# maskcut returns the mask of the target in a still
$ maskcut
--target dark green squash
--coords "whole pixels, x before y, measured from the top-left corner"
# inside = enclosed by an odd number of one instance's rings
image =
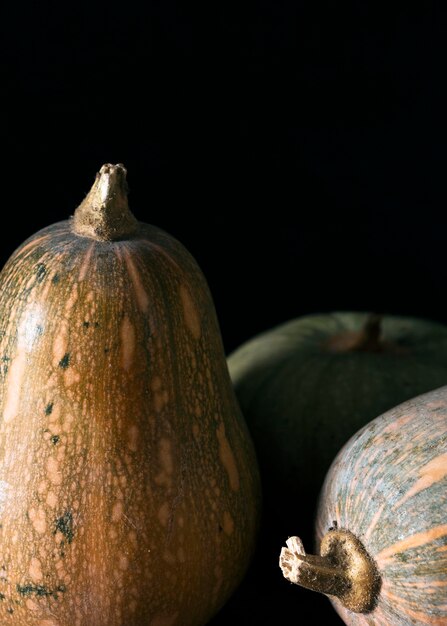
[[[447,386],[403,403],[372,421],[353,436],[340,452],[328,472],[320,498],[316,528],[319,556],[307,555],[298,537],[289,538],[281,552],[280,563],[284,576],[292,582],[328,595],[335,608],[348,626],[401,626],[420,625],[445,626],[447,622]]]
[[[233,353],[228,360],[231,375],[238,399],[254,440],[260,464],[264,490],[266,513],[278,528],[278,537],[290,531],[290,519],[300,520],[300,532],[308,542],[312,536],[312,513],[327,469],[342,445],[363,425],[378,415],[407,399],[447,383],[447,328],[441,324],[418,319],[389,316],[382,317],[358,313],[342,312],[308,316],[288,322],[249,341]],[[293,500],[284,507],[284,496]]]
[[[124,167],[104,165],[89,195],[77,210],[73,219],[49,226],[27,240],[11,257],[0,276],[0,624],[15,626],[196,626],[205,624],[231,594],[245,572],[254,545],[260,498],[257,466],[251,442],[232,389],[212,300],[202,273],[183,245],[158,228],[137,222],[127,207]]]

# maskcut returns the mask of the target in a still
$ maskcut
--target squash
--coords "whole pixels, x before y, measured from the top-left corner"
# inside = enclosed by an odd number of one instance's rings
[[[301,541],[295,537],[288,540],[288,547],[282,549],[280,564],[286,578],[304,586],[327,594],[345,623],[352,626],[407,626],[411,624],[447,625],[447,386],[404,403],[372,421],[351,438],[336,458],[326,478],[320,500],[316,530],[321,556],[306,555]]]
[[[250,340],[229,356],[228,363],[236,393],[256,447],[263,482],[265,518],[273,544],[290,531],[290,520],[300,516],[300,533],[307,542],[313,539],[313,514],[324,477],[333,459],[342,446],[358,429],[381,413],[414,396],[447,384],[447,328],[439,323],[406,317],[360,313],[341,312],[306,316],[281,325]],[[284,507],[284,498],[291,495],[290,485],[295,485],[296,496]]]
[[[0,275],[0,525],[0,624],[19,626],[193,626],[205,624],[231,594],[243,576],[253,550],[258,523],[260,494],[258,471],[253,446],[232,389],[215,312],[205,280],[191,255],[173,238],[158,228],[137,222],[127,206],[125,170],[121,165],[104,165],[73,219],[54,224],[32,236],[13,254]]]

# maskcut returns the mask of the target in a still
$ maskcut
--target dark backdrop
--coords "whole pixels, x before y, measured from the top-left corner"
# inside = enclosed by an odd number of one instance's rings
[[[71,215],[103,162],[123,162],[129,170],[130,203],[138,219],[161,226],[181,240],[199,261],[213,293],[227,351],[258,332],[300,314],[335,309],[362,309],[426,316],[445,322],[446,234],[444,177],[445,125],[440,99],[445,75],[442,53],[443,17],[435,5],[427,1],[412,8],[405,2],[264,0],[239,2],[208,2],[202,7],[174,1],[68,3],[24,0],[3,7],[0,21],[2,216],[0,259],[3,263],[16,246],[37,229]],[[251,606],[240,592],[233,604],[231,623],[235,623],[239,601],[248,615],[255,616],[256,598],[252,588]],[[269,623],[278,608],[273,601],[258,611],[256,623]]]

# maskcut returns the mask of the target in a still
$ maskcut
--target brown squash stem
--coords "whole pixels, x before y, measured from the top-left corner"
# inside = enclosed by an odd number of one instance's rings
[[[382,335],[382,315],[375,313],[369,313],[363,326],[359,331],[346,331],[336,334],[329,338],[325,345],[327,349],[332,352],[378,352],[393,349],[393,345],[383,340]]]
[[[76,234],[102,241],[114,241],[126,238],[136,233],[138,229],[138,222],[128,207],[127,193],[126,170],[122,164],[105,164],[101,168],[90,191],[75,212],[72,221],[72,229]]]
[[[357,343],[353,346],[352,350],[373,352],[383,350],[383,345],[381,340],[382,330],[382,315],[375,313],[370,313],[367,318],[362,330],[361,331]]]
[[[329,595],[336,596],[345,607],[353,612],[362,613],[371,611],[374,607],[377,600],[380,588],[380,576],[374,563],[357,537],[349,531],[342,529],[329,530],[321,542],[320,556],[306,555],[302,542],[298,537],[291,537],[286,542],[288,548],[282,548],[280,558],[280,565],[284,577],[290,581],[303,587]]]

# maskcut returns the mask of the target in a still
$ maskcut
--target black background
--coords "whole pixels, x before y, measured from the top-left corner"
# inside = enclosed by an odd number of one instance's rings
[[[103,162],[123,162],[129,171],[130,203],[138,219],[163,227],[183,242],[201,265],[213,293],[227,352],[256,333],[300,314],[336,309],[371,310],[425,316],[445,322],[446,234],[444,175],[445,129],[442,96],[445,73],[442,45],[444,19],[435,3],[348,2],[281,0],[209,2],[202,6],[174,1],[65,3],[22,1],[3,7],[0,24],[1,58],[1,161],[2,173],[0,261],[4,262],[18,244],[41,227],[70,216],[87,191]],[[258,624],[277,621],[281,591],[262,601],[252,587],[240,590],[217,623],[237,623],[237,614]],[[324,624],[339,623],[328,615]],[[301,595],[295,606],[299,616]]]

